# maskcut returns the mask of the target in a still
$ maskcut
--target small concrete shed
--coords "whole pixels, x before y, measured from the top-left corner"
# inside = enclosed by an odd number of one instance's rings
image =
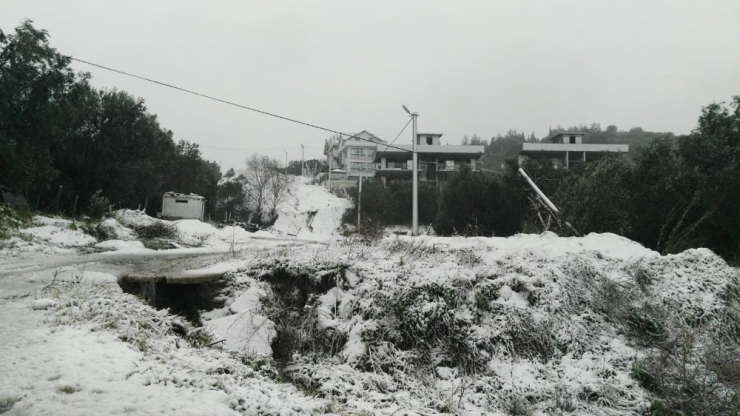
[[[172,192],[166,192],[163,197],[161,217],[165,219],[194,219],[203,220],[205,201],[204,197],[194,194],[183,194]]]

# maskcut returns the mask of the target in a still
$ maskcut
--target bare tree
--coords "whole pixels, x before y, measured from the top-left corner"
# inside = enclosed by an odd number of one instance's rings
[[[266,156],[254,154],[247,158],[246,162],[246,169],[244,172],[244,187],[250,211],[252,211],[254,215],[258,215],[261,221],[271,221],[277,214],[277,206],[284,198],[287,192],[289,183],[288,177],[281,173],[279,167],[279,162]]]
[[[277,206],[284,200],[288,193],[291,181],[290,177],[282,173],[277,170],[273,170],[271,180],[268,189],[268,199],[269,215],[271,219],[277,216]]]

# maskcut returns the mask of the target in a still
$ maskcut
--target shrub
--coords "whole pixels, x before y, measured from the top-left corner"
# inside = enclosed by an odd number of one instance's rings
[[[521,211],[517,206],[515,198],[511,196],[505,183],[498,179],[482,172],[474,172],[468,166],[463,166],[461,170],[453,174],[442,190],[440,209],[434,225],[435,231],[441,235],[488,236],[509,236],[514,234],[518,231],[521,220]]]
[[[357,233],[362,243],[372,244],[383,238],[384,226],[380,220],[370,217],[362,220],[360,227],[357,231]]]
[[[108,198],[102,195],[102,190],[97,190],[93,195],[90,200],[87,207],[87,213],[90,217],[95,218],[102,218],[102,217],[108,209],[110,202]]]
[[[139,241],[145,246],[143,247],[153,250],[164,250],[176,248],[172,243],[161,239],[155,238],[143,238]]]
[[[114,228],[111,226],[106,225],[101,222],[97,222],[89,220],[84,223],[78,225],[76,222],[72,222],[69,227],[71,229],[79,229],[83,232],[94,237],[99,241],[103,241],[117,238],[117,234]]]
[[[412,217],[412,184],[407,181],[390,182],[385,186],[379,182],[367,181],[363,183],[361,209],[363,218],[371,217],[385,224],[393,225],[410,224]],[[418,188],[419,206],[419,224],[430,224],[436,219],[439,203],[439,192],[434,185],[420,183]],[[350,188],[348,193],[354,205],[345,212],[342,219],[344,223],[355,223],[357,216],[357,206],[358,188]]]
[[[28,227],[32,225],[33,214],[31,212],[23,211],[17,211],[6,204],[0,202],[0,240],[10,238],[18,229]]]
[[[555,202],[562,212],[564,219],[572,224],[580,233],[587,234],[593,232],[611,232],[624,235],[630,230],[630,218],[629,214],[630,200],[630,187],[632,180],[631,168],[622,156],[604,157],[593,164],[588,164],[582,173],[568,177],[563,183],[554,196]]]
[[[147,225],[137,225],[133,227],[138,237],[147,239],[160,238],[173,238],[176,234],[177,230],[174,224],[169,223],[161,220],[156,220]]]

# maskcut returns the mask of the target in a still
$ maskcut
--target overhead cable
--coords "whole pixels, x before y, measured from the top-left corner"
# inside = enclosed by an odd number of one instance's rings
[[[329,132],[374,143],[372,140],[344,133],[331,129],[272,113],[225,100],[162,82],[105,66],[80,59],[74,57],[70,57],[72,60],[103,69],[163,86],[174,89],[233,106],[276,118],[310,127]],[[399,150],[411,152],[411,150],[394,147]]]

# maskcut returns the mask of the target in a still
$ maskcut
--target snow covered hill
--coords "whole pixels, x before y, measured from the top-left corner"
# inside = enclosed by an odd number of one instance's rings
[[[344,212],[352,204],[349,200],[340,198],[330,193],[325,187],[318,185],[311,185],[309,178],[298,178],[294,180],[288,196],[278,207],[279,218],[269,231],[280,236],[287,236],[311,240],[328,240],[336,237],[338,229],[341,224],[341,217]]]

